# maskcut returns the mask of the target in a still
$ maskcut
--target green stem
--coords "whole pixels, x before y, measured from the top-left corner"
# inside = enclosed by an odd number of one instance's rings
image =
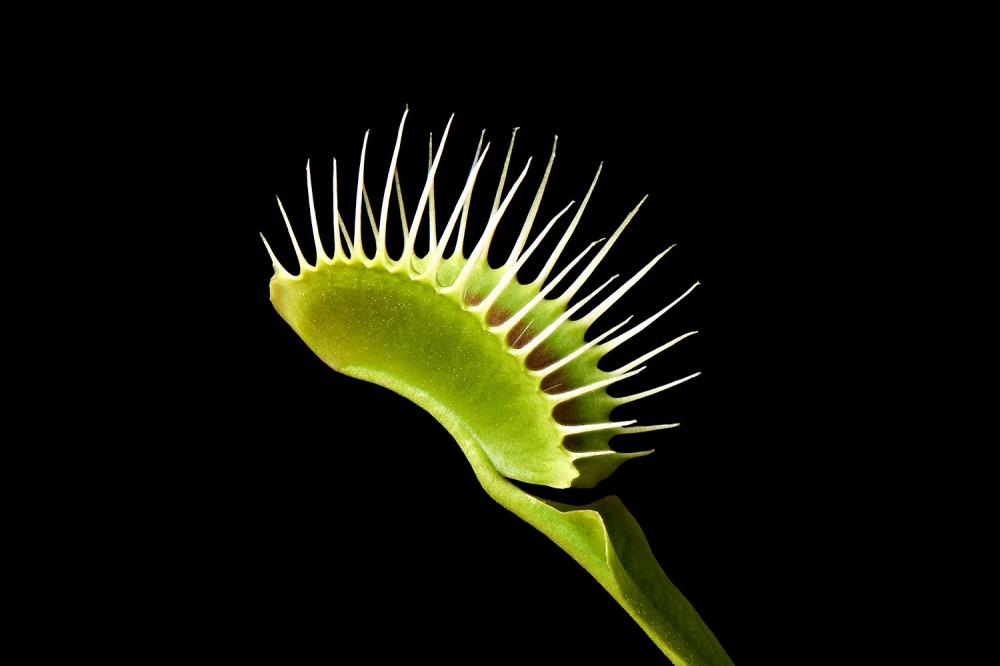
[[[676,666],[734,666],[732,661],[692,606],[667,577],[653,555],[639,525],[617,497],[610,496],[588,505],[577,507],[544,500],[527,493],[500,475],[470,433],[453,433],[470,462],[482,486],[492,498],[546,535],[588,571],[615,598]]]

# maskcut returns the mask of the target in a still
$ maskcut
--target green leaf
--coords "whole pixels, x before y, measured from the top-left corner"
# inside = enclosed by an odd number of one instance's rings
[[[532,496],[498,474],[486,455],[472,442],[459,439],[459,443],[473,467],[482,486],[495,500],[549,537],[590,573],[621,605],[676,666],[732,666],[732,662],[714,635],[693,607],[665,574],[652,552],[640,526],[618,497],[610,496],[584,506],[573,506]]]

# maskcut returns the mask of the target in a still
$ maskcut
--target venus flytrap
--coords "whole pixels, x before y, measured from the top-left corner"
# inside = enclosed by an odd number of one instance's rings
[[[432,145],[426,181],[411,218],[406,216],[397,165],[407,111],[403,115],[381,197],[377,222],[364,180],[368,133],[362,146],[350,224],[341,217],[337,163],[333,164],[333,251],[329,255],[320,237],[310,166],[306,167],[315,264],[307,261],[282,205],[278,202],[299,264],[295,275],[281,264],[264,238],[275,272],[270,284],[270,299],[279,313],[322,360],[339,372],[384,386],[423,406],[453,435],[489,496],[551,538],[588,571],[613,596],[675,664],[715,666],[732,663],[709,629],[657,563],[638,524],[617,497],[607,497],[587,506],[571,506],[532,496],[510,480],[558,488],[593,487],[625,461],[649,452],[619,453],[608,445],[613,436],[670,428],[678,424],[639,425],[610,418],[613,408],[652,395],[695,377],[696,373],[626,397],[612,397],[605,389],[642,371],[646,361],[692,334],[682,335],[611,371],[599,369],[599,360],[646,328],[692,291],[697,283],[635,326],[630,317],[587,342],[586,331],[670,251],[664,250],[616,288],[617,275],[586,292],[583,288],[643,204],[632,210],[610,238],[592,243],[557,271],[556,267],[587,206],[601,170],[570,218],[571,203],[554,215],[528,244],[555,157],[555,146],[508,259],[495,269],[486,261],[496,229],[528,173],[530,159],[505,193],[514,141],[512,137],[484,231],[466,257],[466,233],[472,192],[491,145],[479,146],[461,192],[439,231],[433,185],[451,125],[450,119],[435,151]],[[536,278],[522,285],[516,278],[522,267],[561,223],[566,227]],[[387,251],[388,216],[394,194],[401,222],[402,250],[396,258]],[[414,247],[426,219],[427,251],[421,255]],[[557,297],[552,292],[569,282]]]

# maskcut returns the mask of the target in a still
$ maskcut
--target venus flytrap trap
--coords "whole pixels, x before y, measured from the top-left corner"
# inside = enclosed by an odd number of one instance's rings
[[[587,329],[665,256],[670,247],[656,255],[642,269],[615,287],[617,275],[592,288],[584,287],[640,208],[641,201],[615,231],[557,267],[595,189],[600,167],[575,212],[571,201],[529,241],[555,157],[555,145],[512,250],[502,266],[491,268],[487,259],[496,230],[529,171],[530,158],[505,192],[516,133],[512,136],[484,230],[466,256],[466,235],[472,192],[491,145],[480,143],[460,194],[444,220],[437,219],[433,185],[451,125],[450,119],[436,148],[431,147],[426,179],[412,216],[407,217],[397,165],[407,110],[400,124],[376,219],[364,178],[368,133],[364,137],[349,224],[340,214],[338,163],[333,162],[333,251],[329,254],[321,239],[309,163],[306,169],[315,264],[307,261],[280,200],[279,204],[298,263],[295,275],[280,263],[264,238],[274,268],[269,294],[276,310],[322,360],[338,372],[382,385],[410,399],[431,413],[457,441],[487,494],[549,537],[585,568],[622,606],[675,664],[715,666],[732,663],[710,630],[658,565],[638,524],[617,497],[607,497],[586,506],[572,506],[533,496],[510,480],[556,488],[593,487],[625,461],[651,452],[615,452],[608,443],[612,437],[675,427],[674,423],[646,425],[612,419],[613,408],[661,392],[696,376],[698,372],[625,397],[613,397],[605,389],[642,371],[646,361],[692,334],[684,334],[615,369],[606,371],[597,366],[605,355],[644,330],[694,289],[697,283],[639,324],[630,317],[586,341]],[[558,225],[565,229],[535,279],[523,284],[517,279],[520,270]],[[403,247],[395,258],[386,248],[394,197]],[[427,251],[417,252],[417,237],[424,230]]]

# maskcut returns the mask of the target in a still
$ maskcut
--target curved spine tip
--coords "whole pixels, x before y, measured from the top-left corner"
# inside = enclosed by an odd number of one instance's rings
[[[680,425],[680,423],[672,423],[668,424],[661,424],[644,426],[620,427],[617,434],[626,434],[624,435],[642,433],[674,428]]]
[[[649,326],[683,299],[697,287],[699,283],[696,283],[686,290],[683,294],[635,327],[624,333],[620,336],[602,346],[602,350],[605,354],[616,348],[642,331]],[[672,344],[694,333],[694,331],[673,341]]]
[[[275,273],[281,275],[279,276],[289,278],[293,276],[283,267],[276,257],[266,238],[263,233],[259,233],[268,254],[270,256]]]
[[[690,336],[695,334],[696,330],[677,337],[670,341],[617,369],[611,372],[617,374],[626,372],[639,365]]]
[[[310,160],[307,158],[306,171],[307,188],[311,223],[316,254],[316,265],[318,266],[321,261],[329,262],[330,258],[326,255],[320,236],[316,212],[314,199]]]
[[[584,317],[580,319],[584,325],[589,327],[593,322],[605,312],[626,293],[662,259],[670,250],[674,246],[671,246],[656,256],[631,278],[603,301]]]
[[[690,375],[646,391],[631,395],[618,398],[612,398],[616,406],[624,404],[657,394],[663,391],[681,384],[703,374],[699,371]],[[631,372],[620,376],[623,378],[631,376]]]
[[[603,430],[614,430],[629,426],[638,422],[634,419],[626,421],[597,423],[577,425],[560,425],[559,429],[566,435],[578,434],[598,431]]]
[[[393,182],[393,177],[395,173],[405,122],[409,111],[408,106],[403,114],[398,130],[397,137],[387,174],[380,211],[376,235],[376,245],[375,258],[385,263],[386,257],[385,238],[388,214],[389,203]]]
[[[290,221],[281,201],[280,197],[276,196],[276,199],[292,243],[299,263],[299,270],[300,274],[309,264],[305,259],[291,225]]]
[[[365,131],[359,164],[355,203],[354,234],[352,260],[357,258],[364,262],[367,258],[364,251],[362,239],[361,221],[362,205],[365,197],[364,186],[364,171],[366,156],[367,143],[369,138],[370,129]]]

